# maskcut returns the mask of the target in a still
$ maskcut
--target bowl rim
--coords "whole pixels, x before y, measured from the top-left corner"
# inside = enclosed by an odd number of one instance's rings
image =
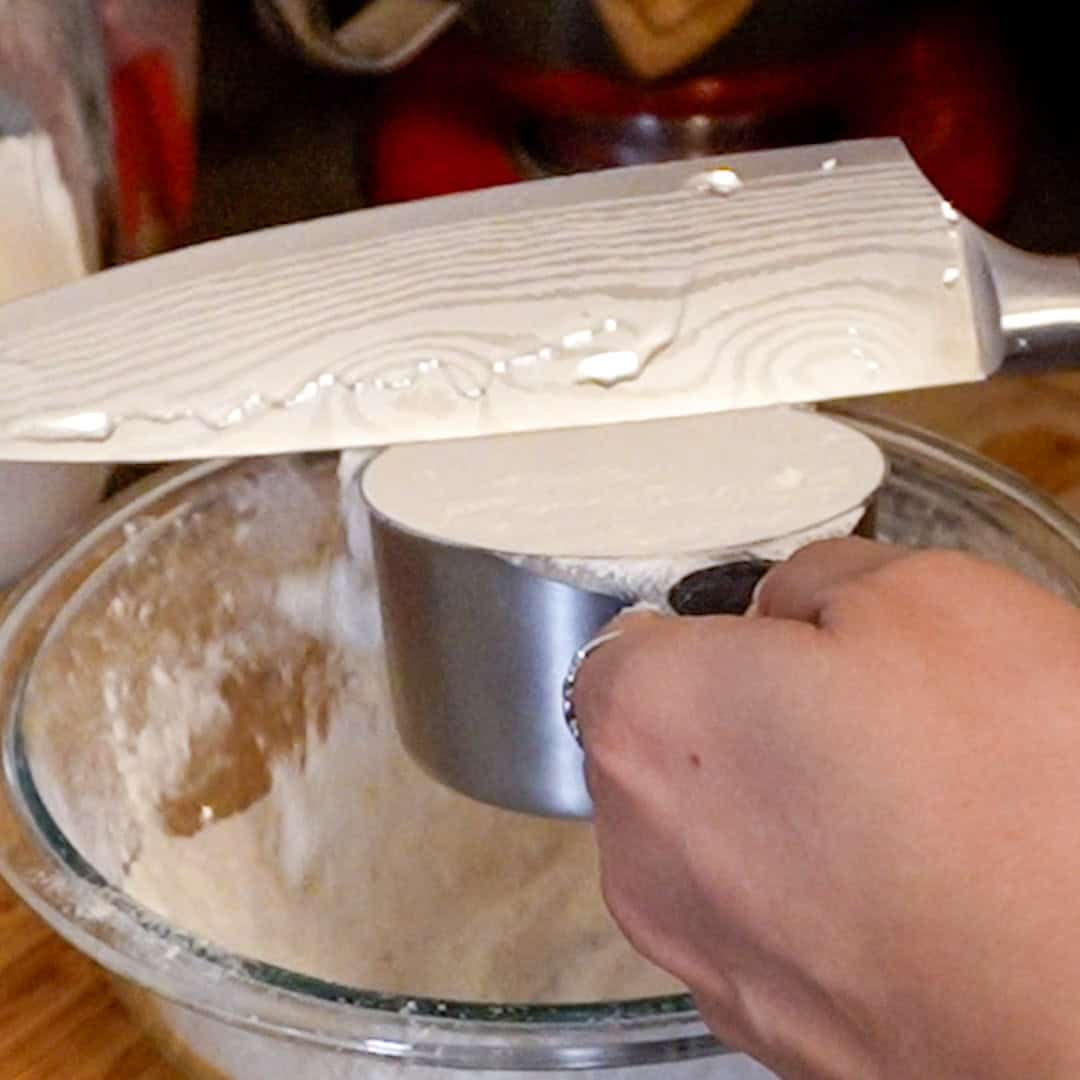
[[[479,1071],[510,1069],[519,1071],[572,1070],[667,1062],[730,1052],[710,1036],[688,995],[605,1002],[544,1005],[460,1002],[356,989],[236,955],[170,927],[106,881],[69,843],[39,797],[20,745],[19,715],[29,669],[19,658],[34,655],[68,601],[43,617],[42,605],[61,582],[108,538],[122,536],[126,522],[167,509],[169,498],[210,480],[222,483],[239,471],[265,469],[267,458],[184,463],[157,471],[104,504],[87,529],[29,577],[0,609],[0,704],[4,781],[0,795],[0,872],[20,898],[67,940],[110,972],[186,1009],[237,1028],[350,1054]],[[1080,522],[1014,472],[916,426],[842,405],[827,410],[875,438],[889,457],[905,451],[948,467],[958,479],[987,486],[1020,506],[1071,547],[1080,551]],[[268,459],[311,467],[337,460],[334,453]]]

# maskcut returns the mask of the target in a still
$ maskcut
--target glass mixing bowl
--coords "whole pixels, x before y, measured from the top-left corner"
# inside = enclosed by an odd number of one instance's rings
[[[769,1074],[711,1041],[686,995],[627,951],[607,922],[597,893],[588,824],[529,818],[473,803],[428,781],[400,752],[387,710],[374,580],[363,551],[345,559],[334,458],[317,456],[197,465],[158,475],[109,505],[96,524],[12,597],[0,626],[0,697],[5,783],[0,802],[0,869],[22,898],[67,939],[109,970],[135,1014],[192,1076],[271,1080],[281,1077],[515,1077],[536,1071],[579,1076],[742,1080]],[[966,548],[1011,566],[1080,603],[1080,527],[1016,477],[937,439],[893,423],[847,417],[882,444],[891,466],[877,509],[877,533],[890,541]]]

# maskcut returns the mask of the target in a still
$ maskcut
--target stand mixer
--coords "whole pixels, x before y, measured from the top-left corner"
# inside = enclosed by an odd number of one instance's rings
[[[1002,222],[1016,194],[1023,143],[1032,125],[1031,109],[1003,30],[992,14],[955,5],[893,5],[824,0],[796,6],[775,2],[672,3],[629,0],[403,5],[370,2],[355,14],[355,5],[293,0],[258,0],[258,9],[275,36],[313,63],[345,73],[380,75],[370,138],[369,194],[375,202],[395,202],[574,171],[859,137],[898,135],[944,196],[969,218],[989,228]]]

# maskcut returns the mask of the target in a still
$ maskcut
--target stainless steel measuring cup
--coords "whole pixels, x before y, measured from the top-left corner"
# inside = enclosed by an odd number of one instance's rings
[[[412,532],[372,510],[370,521],[386,651],[399,733],[410,755],[437,780],[476,799],[509,809],[548,816],[588,818],[592,805],[585,785],[582,754],[566,709],[566,682],[580,651],[621,609],[643,597],[605,595],[543,573],[543,561],[524,563],[490,551],[446,542]],[[716,564],[703,555],[692,572],[682,572],[653,597],[677,615],[742,613],[768,563],[736,554]],[[867,535],[873,528],[873,510],[868,502],[857,530]]]

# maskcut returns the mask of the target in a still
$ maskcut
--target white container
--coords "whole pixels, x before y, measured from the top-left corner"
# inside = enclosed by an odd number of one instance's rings
[[[69,530],[82,521],[101,498],[109,470],[105,465],[73,465],[0,462],[0,588],[10,585],[59,542]]]
[[[102,259],[93,206],[100,183],[99,167],[91,162],[103,151],[109,132],[96,130],[82,111],[91,102],[103,103],[103,74],[88,63],[86,71],[67,72],[64,58],[71,35],[91,25],[92,3],[80,0],[32,15],[25,0],[17,0],[0,11],[0,303],[71,282],[100,267]],[[0,462],[0,589],[10,585],[45,554],[100,500],[109,469],[99,464],[20,464]],[[0,389],[5,382],[4,359],[0,353]]]

